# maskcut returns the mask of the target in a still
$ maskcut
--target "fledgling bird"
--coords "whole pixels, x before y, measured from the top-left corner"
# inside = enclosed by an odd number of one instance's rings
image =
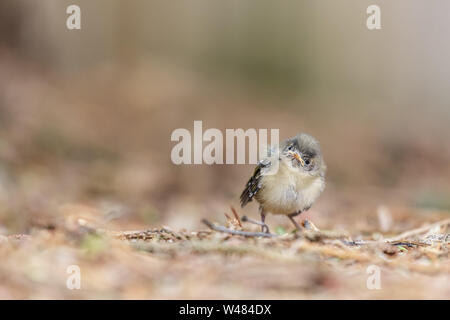
[[[320,145],[314,137],[304,133],[301,133],[284,141],[278,146],[273,146],[266,157],[259,162],[240,197],[242,207],[255,198],[260,205],[260,210],[262,230],[269,232],[265,219],[267,213],[286,215],[300,232],[300,228],[294,217],[309,209],[324,189],[326,166],[323,160]]]

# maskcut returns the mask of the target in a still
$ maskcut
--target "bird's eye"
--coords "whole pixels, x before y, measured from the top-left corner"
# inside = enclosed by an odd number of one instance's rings
[[[306,165],[309,165],[311,163],[309,159],[307,159],[304,161]]]

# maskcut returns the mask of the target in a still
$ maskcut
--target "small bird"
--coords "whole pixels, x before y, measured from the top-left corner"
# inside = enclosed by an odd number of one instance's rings
[[[243,207],[255,198],[260,205],[260,209],[262,231],[270,232],[265,222],[266,213],[287,215],[299,232],[301,229],[294,217],[308,210],[324,189],[326,166],[323,160],[320,146],[316,139],[310,135],[304,133],[300,133],[295,136],[284,141],[277,146],[269,148],[267,156],[259,162],[240,197],[241,207]]]

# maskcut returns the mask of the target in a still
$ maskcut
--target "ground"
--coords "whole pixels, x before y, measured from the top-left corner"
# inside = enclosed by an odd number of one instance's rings
[[[0,293],[2,298],[84,298],[145,299],[347,299],[383,298],[448,299],[450,295],[448,283],[450,279],[448,219],[384,240],[382,234],[362,237],[327,231],[303,230],[302,234],[286,233],[271,238],[238,236],[212,231],[205,227],[202,231],[189,232],[182,230],[174,231],[167,227],[138,231],[113,231],[102,228],[93,221],[95,210],[81,206],[72,206],[68,217],[58,225],[35,230],[29,235],[12,235],[1,238],[0,249],[2,282]],[[68,290],[67,281],[74,274],[67,268],[72,265],[79,265],[81,289]],[[242,230],[237,219],[231,217],[228,221],[229,230]],[[244,224],[247,230],[257,231],[253,226]]]

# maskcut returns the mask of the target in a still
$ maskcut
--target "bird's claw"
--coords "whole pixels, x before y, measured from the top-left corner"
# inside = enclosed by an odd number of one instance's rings
[[[266,233],[268,233],[269,235],[270,231],[270,230],[267,224],[263,223],[265,224],[261,224],[261,232]]]

